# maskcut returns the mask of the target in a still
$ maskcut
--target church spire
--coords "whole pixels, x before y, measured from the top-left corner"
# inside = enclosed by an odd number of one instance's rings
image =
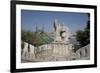
[[[38,27],[36,23],[36,33],[38,31]]]
[[[55,32],[57,27],[58,22],[56,18],[55,17],[54,24],[53,24],[54,26]]]
[[[56,24],[57,23],[57,19],[55,17],[54,23]]]
[[[42,32],[44,32],[44,24],[42,24]]]
[[[62,22],[62,26],[64,26],[64,22]]]

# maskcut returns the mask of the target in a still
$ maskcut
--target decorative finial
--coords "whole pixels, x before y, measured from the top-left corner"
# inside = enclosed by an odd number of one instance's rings
[[[37,24],[36,23],[36,33],[38,30]]]
[[[42,30],[44,33],[44,24],[42,24]]]
[[[56,31],[57,25],[58,23],[56,17],[54,20],[54,25],[53,23],[54,27],[55,32]]]

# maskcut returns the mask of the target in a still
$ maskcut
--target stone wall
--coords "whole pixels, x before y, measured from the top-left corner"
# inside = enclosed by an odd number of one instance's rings
[[[71,59],[71,56],[73,52],[72,53],[73,48],[72,44],[67,43],[69,44],[59,43],[54,43],[42,45],[38,47],[34,47],[34,46],[25,42],[24,43],[24,48],[22,50],[22,58],[23,60],[32,61],[47,61],[62,60],[67,60]]]
[[[21,58],[23,62],[24,59],[24,61],[31,62],[31,61],[34,62],[38,62],[42,61],[40,62],[45,61],[60,61],[64,60],[62,61],[71,60],[84,60],[82,59],[86,60],[90,58],[90,45],[88,45],[84,47],[81,48],[75,52],[72,50],[74,49],[72,44],[68,43],[67,44],[61,43],[54,43],[42,45],[38,47],[34,47],[34,46],[25,42],[24,43],[24,48],[22,50],[21,56],[22,54]]]
[[[90,44],[87,45],[77,50],[76,53],[79,54],[79,58],[77,59],[84,59],[85,60],[90,59]]]
[[[35,47],[32,45],[25,42],[23,42],[24,44],[24,48],[20,50],[22,50],[21,55],[21,59],[31,61],[35,59]]]

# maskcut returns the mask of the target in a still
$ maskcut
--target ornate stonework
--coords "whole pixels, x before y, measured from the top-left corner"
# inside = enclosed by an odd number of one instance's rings
[[[69,41],[68,39],[70,34],[69,29],[66,25],[65,27],[63,22],[62,24],[58,23],[58,22],[55,18],[54,24],[54,28],[55,32],[54,30],[55,35],[55,39],[53,39],[57,42],[61,42],[59,43],[64,42],[65,42],[65,43]]]
[[[81,50],[77,51],[76,54],[73,50],[74,48],[73,44],[72,44],[69,42],[70,32],[68,27],[63,24],[59,24],[57,20],[55,20],[53,26],[54,24],[54,33],[53,31],[54,35],[54,41],[49,44],[46,44],[36,47],[33,45],[29,44],[25,42],[24,43],[24,48],[22,50],[22,57],[21,59],[25,61],[25,60],[28,61],[36,62],[41,61],[59,61],[64,60],[62,61],[71,60],[80,59],[81,54],[80,56],[80,54]],[[86,50],[85,50],[86,52],[88,51]],[[83,49],[84,51],[84,48]]]

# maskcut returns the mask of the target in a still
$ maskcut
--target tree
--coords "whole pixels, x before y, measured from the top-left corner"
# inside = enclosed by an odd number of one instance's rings
[[[53,40],[47,33],[40,30],[39,30],[36,32],[34,32],[22,30],[21,33],[21,40],[30,44],[35,45],[33,46],[37,47],[41,45],[51,43]],[[22,47],[23,49],[23,45],[22,43]]]
[[[76,37],[77,41],[79,41],[81,47],[82,47],[89,44],[90,42],[90,20],[89,19],[90,15],[88,13],[87,16],[88,14],[88,19],[86,27],[82,32],[82,30],[78,30],[76,33]]]
[[[28,31],[23,31],[22,29],[22,31],[21,35],[22,33],[21,37],[22,41],[28,42],[29,44],[33,44],[34,34],[32,32]]]

